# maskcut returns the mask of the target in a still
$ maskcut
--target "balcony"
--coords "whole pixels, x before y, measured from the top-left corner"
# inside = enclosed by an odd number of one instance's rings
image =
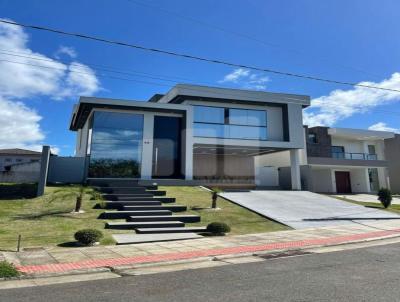
[[[358,153],[337,152],[336,152],[332,152],[332,158],[339,159],[359,160],[378,160],[378,158],[376,154]]]

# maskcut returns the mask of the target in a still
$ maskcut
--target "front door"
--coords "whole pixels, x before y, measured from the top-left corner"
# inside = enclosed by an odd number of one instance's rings
[[[336,171],[335,174],[336,185],[336,189],[337,193],[351,193],[351,187],[350,176],[350,172],[344,171]]]
[[[181,167],[181,132],[182,118],[178,117],[162,116],[154,116],[154,129],[153,152],[153,157],[152,178],[182,178]]]

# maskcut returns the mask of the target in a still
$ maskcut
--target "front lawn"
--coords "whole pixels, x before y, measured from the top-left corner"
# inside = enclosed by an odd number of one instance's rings
[[[87,188],[82,207],[85,213],[79,214],[71,214],[75,206],[76,194],[79,190],[77,186],[55,186],[46,188],[45,195],[41,197],[28,199],[16,199],[0,200],[0,250],[16,250],[18,234],[22,236],[21,247],[48,246],[63,244],[67,245],[74,240],[73,236],[76,231],[86,228],[95,228],[101,230],[105,235],[101,243],[104,244],[109,244],[113,242],[111,235],[112,231],[104,229],[104,220],[97,219],[98,215],[105,210],[92,208],[99,201],[90,200],[92,189]],[[0,183],[0,187],[6,186]]]
[[[94,196],[92,188],[87,188],[82,207],[85,213],[79,214],[71,213],[75,206],[76,194],[79,190],[79,186],[69,185],[63,186],[50,186],[46,188],[45,196],[28,199],[25,190],[19,196],[13,188],[12,195],[19,199],[6,199],[0,200],[0,250],[16,250],[18,234],[22,236],[21,247],[56,246],[54,245],[69,246],[75,241],[73,237],[75,232],[82,229],[91,228],[100,230],[105,234],[100,244],[113,244],[111,234],[133,232],[128,230],[116,230],[104,229],[106,220],[96,218],[104,209],[93,209],[100,200],[90,200]],[[218,197],[218,207],[222,209],[217,211],[203,209],[195,210],[191,207],[204,208],[211,206],[211,194],[198,187],[160,187],[160,191],[166,189],[168,196],[177,198],[177,203],[187,205],[189,209],[186,213],[201,215],[201,222],[187,225],[206,225],[211,222],[226,222],[231,228],[231,234],[243,234],[287,230],[287,227],[262,217],[239,206]],[[29,191],[30,189],[24,186],[23,188]],[[0,184],[3,189],[5,185]]]
[[[201,223],[186,224],[189,226],[202,225],[206,226],[209,222],[226,222],[231,228],[231,235],[268,232],[286,230],[291,229],[288,227],[263,217],[244,208],[219,197],[217,201],[217,205],[221,210],[217,210],[203,209],[211,207],[211,193],[199,187],[182,187],[176,186],[174,187],[160,187],[160,190],[164,190],[167,191],[167,196],[176,198],[176,203],[186,205],[188,206],[188,211],[178,214],[193,214],[201,216]],[[191,208],[201,208],[198,210]]]
[[[334,198],[344,201],[359,205],[378,209],[387,211],[392,212],[398,214],[400,214],[400,205],[398,204],[393,204],[386,209],[383,207],[381,203],[375,202],[364,202],[356,201],[343,197],[334,196]]]

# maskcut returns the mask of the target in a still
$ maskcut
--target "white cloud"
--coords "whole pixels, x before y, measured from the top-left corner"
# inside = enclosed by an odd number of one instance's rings
[[[71,58],[73,58],[73,59],[77,57],[77,53],[73,47],[64,46],[60,46],[59,48],[54,55],[55,58],[59,59],[63,56],[61,55],[66,55]]]
[[[251,72],[250,70],[242,68],[237,68],[230,73],[225,75],[223,79],[218,82],[221,83],[232,83],[240,85],[242,88],[260,90],[265,90],[266,86],[265,84],[271,80],[268,77],[262,74]]]
[[[249,75],[250,71],[242,68],[237,68],[239,69],[236,69],[230,73],[224,76],[223,80],[220,81],[223,82],[232,82],[237,83],[239,79],[243,78],[247,78]]]
[[[80,95],[91,95],[100,89],[100,83],[93,70],[89,67],[76,61],[69,64],[60,63],[40,53],[32,51],[27,45],[29,41],[29,37],[21,27],[5,24],[0,24],[0,48],[26,57],[15,57],[3,54],[0,55],[0,123],[1,127],[0,136],[0,148],[18,147],[40,150],[44,139],[45,135],[39,124],[42,117],[21,101],[29,98],[45,96],[55,100],[62,100],[68,98],[74,98]],[[75,50],[64,46],[58,50],[74,58],[76,54]],[[36,60],[28,57],[34,57],[42,60]]]
[[[378,123],[372,125],[368,128],[369,130],[382,131],[386,131],[391,132],[400,133],[400,129],[389,127],[386,123],[382,122],[378,122]]]
[[[10,101],[1,97],[0,98],[0,123],[1,127],[0,136],[0,148],[21,147],[25,147],[29,146],[37,151],[37,142],[44,139],[44,135],[40,128],[39,123],[41,117],[38,113],[24,105],[22,102]]]
[[[311,101],[311,105],[304,113],[304,123],[310,126],[331,126],[339,121],[358,113],[363,113],[378,106],[398,101],[400,101],[400,93],[397,92],[366,88],[358,86],[349,90],[344,90],[338,89],[333,91],[328,95],[319,97]],[[395,72],[391,76],[391,77],[380,82],[361,82],[359,84],[384,88],[400,90],[400,73]]]

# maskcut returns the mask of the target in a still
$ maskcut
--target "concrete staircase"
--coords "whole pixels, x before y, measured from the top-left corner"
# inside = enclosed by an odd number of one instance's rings
[[[90,180],[89,183],[102,194],[106,210],[98,218],[111,220],[116,219],[124,219],[127,221],[106,222],[105,227],[111,229],[128,230],[132,230],[136,233],[112,235],[118,244],[126,244],[148,242],[201,238],[197,233],[206,231],[204,227],[185,227],[185,223],[194,223],[200,221],[200,217],[196,215],[176,215],[172,213],[187,211],[187,207],[183,205],[175,204],[175,198],[165,197],[161,197],[166,195],[166,191],[159,191],[157,185],[145,186],[140,186],[137,182],[128,180]]]

